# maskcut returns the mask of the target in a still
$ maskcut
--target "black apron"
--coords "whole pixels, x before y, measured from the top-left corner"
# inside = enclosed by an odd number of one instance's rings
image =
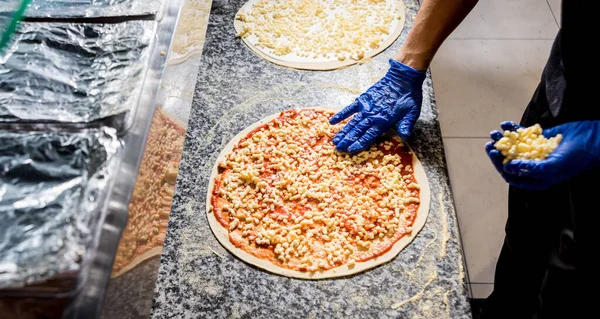
[[[600,170],[593,170],[544,191],[528,191],[511,186],[509,190],[509,214],[506,227],[506,237],[496,268],[494,291],[488,300],[489,308],[484,318],[599,318],[598,270],[595,266],[600,246]],[[580,41],[592,31],[585,19],[587,15],[581,1],[564,0],[562,4],[562,26],[556,39],[539,85],[521,120],[521,125],[528,127],[539,122],[544,129],[568,122],[586,120],[600,120],[600,105],[597,67],[589,67],[594,63],[599,64],[590,47],[594,40]]]

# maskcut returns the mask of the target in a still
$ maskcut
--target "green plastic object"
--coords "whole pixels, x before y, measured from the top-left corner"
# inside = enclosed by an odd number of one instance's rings
[[[13,0],[8,0],[15,2],[14,10],[11,16],[5,17],[0,17],[0,53],[1,55],[5,47],[9,42],[12,35],[16,32],[18,24],[23,18],[27,7],[31,0],[23,0],[19,1]]]

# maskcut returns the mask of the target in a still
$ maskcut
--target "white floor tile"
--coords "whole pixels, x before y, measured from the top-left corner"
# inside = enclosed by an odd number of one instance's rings
[[[487,137],[491,129],[497,129],[500,122],[507,120],[519,121],[539,82],[542,71],[550,51],[553,40],[472,40],[448,39],[437,53],[431,67],[437,103],[440,113],[440,118],[443,137]]]
[[[490,295],[493,290],[493,284],[471,284],[471,287],[472,297],[478,299],[484,299],[488,297]]]
[[[504,227],[507,215],[507,194],[508,186],[494,169],[484,150],[484,144],[489,140],[485,138],[445,138],[444,143],[447,157],[450,179],[454,196],[470,282],[477,283],[492,283],[496,260],[503,242],[504,234]]]
[[[560,25],[561,17],[561,8],[562,8],[561,4],[562,0],[547,0],[550,6],[552,12],[558,24]]]
[[[546,0],[484,0],[479,2],[476,6],[456,30],[452,33],[450,37],[455,38],[482,38],[486,39],[495,38],[544,39],[554,39],[558,30],[556,23]]]

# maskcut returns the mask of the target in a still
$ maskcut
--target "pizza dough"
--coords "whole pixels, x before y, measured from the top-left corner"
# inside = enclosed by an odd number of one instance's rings
[[[219,163],[225,160],[237,144],[251,132],[272,120],[281,117],[281,112],[270,116],[252,125],[238,134],[227,144],[220,154],[210,176],[207,198],[207,219],[212,230],[219,242],[228,250],[236,256],[246,262],[273,273],[289,277],[305,279],[320,279],[345,276],[361,272],[392,260],[396,255],[414,239],[425,223],[429,209],[430,191],[424,170],[416,156],[412,153],[412,171],[417,182],[420,187],[419,194],[420,203],[412,224],[412,231],[404,235],[390,247],[388,251],[374,258],[352,264],[331,267],[315,271],[303,271],[282,267],[267,259],[259,258],[243,249],[237,247],[232,243],[228,229],[221,224],[213,212],[212,202],[213,192],[215,188],[215,180],[219,175]],[[332,109],[322,107],[310,109],[317,110],[333,111]]]
[[[121,237],[110,277],[114,278],[122,275],[147,259],[161,254],[167,228],[183,146],[186,130],[183,124],[167,115],[159,107],[155,112],[148,136],[146,146],[129,206],[129,213],[128,222]]]
[[[184,62],[191,57],[201,55],[203,46],[205,41],[205,35],[211,8],[210,1],[206,0],[186,0],[181,12],[176,31],[171,48],[171,53],[169,57],[169,64],[178,64]]]
[[[294,1],[280,0],[249,0],[236,14],[234,25],[237,34],[254,53],[266,60],[279,65],[297,69],[316,70],[332,70],[355,64],[379,54],[393,43],[401,34],[405,19],[404,5],[401,0],[298,0]]]

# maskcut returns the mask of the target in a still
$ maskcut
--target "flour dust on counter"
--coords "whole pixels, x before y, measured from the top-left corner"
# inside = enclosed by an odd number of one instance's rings
[[[313,70],[332,70],[367,61],[392,45],[402,32],[405,18],[404,4],[399,0],[301,0],[297,1],[275,0],[249,0],[237,13],[234,24],[238,37],[257,55],[270,62],[291,68]]]
[[[336,113],[331,109],[321,107],[294,109],[275,114],[249,126],[228,143],[221,153],[213,170],[207,198],[208,220],[212,230],[221,244],[240,259],[273,273],[295,278],[318,279],[346,276],[364,271],[390,261],[412,241],[425,224],[429,208],[429,188],[425,173],[418,159],[406,144],[398,137],[388,136],[374,144],[369,150],[352,155],[336,151],[331,140],[347,121],[336,125],[329,124],[329,119]]]

